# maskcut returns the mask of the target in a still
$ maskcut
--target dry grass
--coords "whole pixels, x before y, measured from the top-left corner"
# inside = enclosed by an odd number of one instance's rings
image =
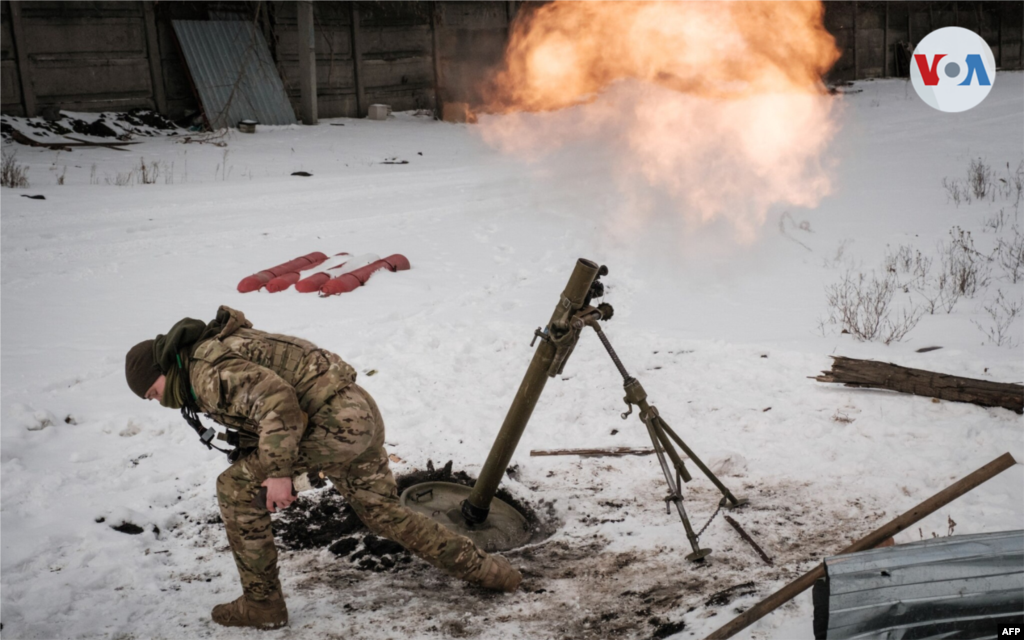
[[[30,186],[27,177],[28,168],[25,165],[19,164],[16,160],[17,151],[2,150],[2,161],[0,161],[0,186],[11,188],[26,188]]]

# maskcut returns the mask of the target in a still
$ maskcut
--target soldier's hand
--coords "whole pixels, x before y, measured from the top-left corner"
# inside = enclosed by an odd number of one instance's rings
[[[289,476],[279,478],[269,478],[261,484],[267,488],[267,510],[272,513],[275,512],[276,508],[285,509],[290,506],[295,499],[293,491],[292,480]]]

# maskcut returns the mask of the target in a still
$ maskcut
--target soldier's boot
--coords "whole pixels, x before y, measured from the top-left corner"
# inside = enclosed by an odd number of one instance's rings
[[[245,594],[233,602],[217,605],[212,609],[212,621],[224,626],[235,627],[250,627],[260,629],[277,629],[288,624],[288,614],[284,599],[279,591],[274,591],[268,599],[261,601],[249,599]]]
[[[511,593],[516,591],[522,579],[520,572],[513,567],[505,557],[495,555],[488,555],[484,560],[477,571],[464,578],[468,581],[488,589]]]

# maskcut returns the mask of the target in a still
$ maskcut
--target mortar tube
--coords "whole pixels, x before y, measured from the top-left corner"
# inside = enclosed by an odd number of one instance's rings
[[[555,346],[548,340],[542,340],[534,355],[471,493],[462,506],[462,514],[470,525],[480,524],[486,520],[492,500],[547,381],[550,367],[556,352]],[[570,317],[582,307],[592,284],[598,275],[599,265],[580,257],[547,327],[549,333],[556,331],[558,327],[566,326]]]

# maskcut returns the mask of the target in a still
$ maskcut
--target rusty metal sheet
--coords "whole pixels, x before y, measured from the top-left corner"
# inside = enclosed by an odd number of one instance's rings
[[[998,624],[1017,622],[1024,614],[1024,530],[948,537],[826,558],[826,577],[815,586],[815,637],[832,639],[967,638],[991,637]]]
[[[250,21],[207,21],[173,20],[172,25],[208,123],[215,129],[234,126],[243,119],[253,119],[262,124],[275,125],[293,124],[297,121],[283,84],[262,34]]]

